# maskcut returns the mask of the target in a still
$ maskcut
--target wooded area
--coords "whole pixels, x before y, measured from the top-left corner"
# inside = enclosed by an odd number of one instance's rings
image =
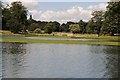
[[[120,34],[120,1],[118,2],[108,2],[107,11],[103,12],[104,11],[94,11],[92,14],[93,17],[87,22],[81,20],[78,22],[74,22],[70,21],[66,23],[60,24],[59,22],[55,21],[51,22],[43,21],[37,21],[32,18],[32,16],[31,14],[29,19],[27,19],[28,11],[26,7],[25,8],[21,2],[15,2],[11,3],[11,6],[7,5],[6,7],[1,4],[2,14],[2,29],[5,30],[9,30],[14,33],[19,33],[26,34],[30,32],[33,33],[39,33],[43,34],[46,33],[51,34],[53,32],[69,32],[73,33],[88,34],[98,34],[98,36],[102,35],[103,34],[112,35],[112,36],[116,34]]]

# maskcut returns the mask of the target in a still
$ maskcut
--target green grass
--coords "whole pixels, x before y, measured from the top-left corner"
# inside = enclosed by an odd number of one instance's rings
[[[43,37],[56,38],[69,38],[73,37],[78,38],[83,38],[94,39],[98,39],[111,40],[116,40],[120,39],[120,36],[101,36],[99,38],[97,34],[75,34],[72,36],[64,36],[54,35],[54,37],[51,33],[51,35],[47,34],[38,34],[34,33],[26,34],[27,35],[23,34],[16,34],[9,32],[11,31],[4,30],[0,30],[1,35],[0,33],[0,35],[7,36],[26,36],[39,37]],[[56,31],[56,33],[57,33],[57,32]]]
[[[12,38],[2,38],[1,37],[0,42],[20,42],[35,43],[47,43],[62,44],[90,44],[91,46],[91,44],[106,45],[113,45],[120,46],[120,42],[107,42],[108,41],[104,42],[99,42],[85,41],[78,41],[64,40],[42,40],[30,39],[26,39],[20,38],[22,39]],[[21,34],[14,34],[9,31],[1,30],[0,29],[0,33],[3,33],[1,34],[0,35],[7,36],[28,36],[37,37],[41,37],[56,38],[71,38],[71,37],[82,38],[95,39],[110,40],[117,40],[118,41],[119,38],[120,40],[120,36],[102,36],[98,37],[97,34],[74,34],[74,35],[70,37],[70,36],[60,36],[56,35],[52,36],[54,35],[44,34],[29,34],[25,35]]]
[[[14,38],[2,38],[1,40],[0,38],[0,42],[20,42],[33,43],[40,43],[53,44],[81,44],[94,45],[109,45],[120,46],[120,42],[99,42],[85,41],[78,41],[64,40],[42,40],[30,39],[26,39],[20,38],[22,39]]]
[[[36,37],[41,37],[52,38],[72,38],[68,36],[58,36],[46,35],[41,35]]]
[[[110,40],[119,40],[120,38],[120,36],[105,36],[103,35],[98,37],[98,35],[96,34],[74,34],[74,37],[84,38],[93,39],[97,39]]]

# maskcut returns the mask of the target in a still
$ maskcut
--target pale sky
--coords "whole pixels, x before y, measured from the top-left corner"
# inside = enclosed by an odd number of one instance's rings
[[[57,21],[61,23],[66,23],[68,21],[78,22],[79,21],[82,19],[85,21],[91,20],[89,19],[92,17],[91,14],[93,11],[100,10],[104,11],[106,10],[107,2],[109,0],[103,0],[105,1],[99,0],[83,0],[85,1],[81,0],[77,1],[77,0],[73,2],[72,0],[71,0],[64,2],[61,0],[55,0],[57,1],[52,0],[48,2],[47,0],[44,0],[44,3],[43,0],[18,0],[21,1],[23,4],[29,11],[33,16],[33,19],[43,21]],[[14,1],[17,1],[15,0],[4,0],[4,2],[8,2],[9,4]]]

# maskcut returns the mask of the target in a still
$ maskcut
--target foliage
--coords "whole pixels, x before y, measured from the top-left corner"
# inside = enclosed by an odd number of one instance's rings
[[[78,23],[80,27],[80,33],[84,34],[86,31],[86,22],[85,22],[82,20],[81,19]]]
[[[46,34],[47,32],[48,34],[52,33],[53,28],[51,28],[55,26],[51,23],[47,23],[44,30]]]
[[[40,29],[43,30],[44,30],[45,27],[48,22],[43,21],[39,21],[37,22],[38,24]]]
[[[23,27],[25,27],[27,19],[27,9],[23,6],[21,2],[17,1],[12,3],[11,2],[11,7],[4,8],[3,11],[3,22],[4,26],[8,27],[11,31],[11,32],[15,33],[19,33],[20,32],[24,29],[26,29]]]
[[[79,33],[80,32],[80,28],[79,24],[71,24],[69,28],[72,33]]]
[[[7,23],[10,18],[9,14],[10,16],[10,12],[8,8],[7,7],[3,7],[2,10],[2,29],[4,30],[8,30],[10,28],[6,25]]]
[[[1,0],[0,1],[0,30],[2,26],[2,5]]]
[[[62,32],[67,32],[68,30],[68,28],[64,22],[60,27],[59,31]]]
[[[59,32],[60,23],[56,21],[52,22],[48,22],[51,24],[52,28],[52,32]]]
[[[56,22],[50,22],[45,25],[44,30],[45,32],[51,34],[49,33],[55,32],[59,32],[60,23],[59,23],[55,21]]]
[[[41,33],[41,29],[40,28],[36,28],[34,31],[34,33]]]
[[[86,31],[88,34],[93,33],[97,33],[95,32],[96,28],[95,30],[95,24],[93,20],[89,20],[89,21],[86,27]]]
[[[100,31],[102,26],[102,23],[104,19],[104,12],[102,11],[94,11],[92,14],[93,17],[92,18],[96,25],[97,32],[98,36],[100,35]]]
[[[115,33],[120,34],[120,1],[118,2],[109,2],[107,8],[107,10],[105,14],[105,19],[102,29],[102,33],[107,34],[109,34],[114,35]]]
[[[36,23],[32,23],[28,28],[29,31],[33,31],[37,28],[39,28],[39,25]]]
[[[92,14],[93,17],[88,21],[90,22],[85,22],[82,20],[81,20],[78,22],[72,22],[70,21],[66,23],[64,23],[60,25],[60,23],[56,21],[52,22],[42,21],[37,21],[33,19],[32,20],[32,15],[30,15],[30,19],[27,20],[27,9],[23,6],[21,2],[18,1],[11,3],[11,6],[7,5],[6,7],[2,6],[1,2],[0,5],[1,10],[2,8],[2,28],[5,30],[9,30],[14,33],[22,33],[26,32],[27,28],[30,31],[35,31],[33,32],[39,33],[41,30],[46,32],[46,33],[59,32],[68,32],[77,33],[86,34],[84,33],[91,34],[98,34],[99,37],[100,33],[105,34],[109,34],[113,35],[116,34],[120,34],[120,9],[119,11],[120,5],[120,1],[118,2],[109,2],[107,7],[107,11],[103,12],[104,11],[94,11]],[[1,22],[1,18],[0,20]]]

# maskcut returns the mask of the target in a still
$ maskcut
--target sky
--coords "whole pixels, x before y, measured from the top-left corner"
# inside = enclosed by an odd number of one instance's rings
[[[23,0],[18,0],[22,2],[24,6],[28,9],[30,15],[31,13],[33,17],[33,19],[43,21],[57,21],[61,23],[65,23],[69,21],[77,22],[81,20],[81,19],[85,21],[89,21],[92,16],[91,13],[94,11],[100,11],[98,10],[106,11],[107,1],[109,0],[103,0],[105,1],[99,0],[78,0],[80,1],[75,0],[74,2],[71,0],[68,1],[66,0],[66,2],[61,0],[55,0],[57,1],[52,0],[48,2],[47,0],[25,0],[27,1]],[[15,0],[4,0],[4,2],[7,2],[9,4],[14,1],[17,1]]]

